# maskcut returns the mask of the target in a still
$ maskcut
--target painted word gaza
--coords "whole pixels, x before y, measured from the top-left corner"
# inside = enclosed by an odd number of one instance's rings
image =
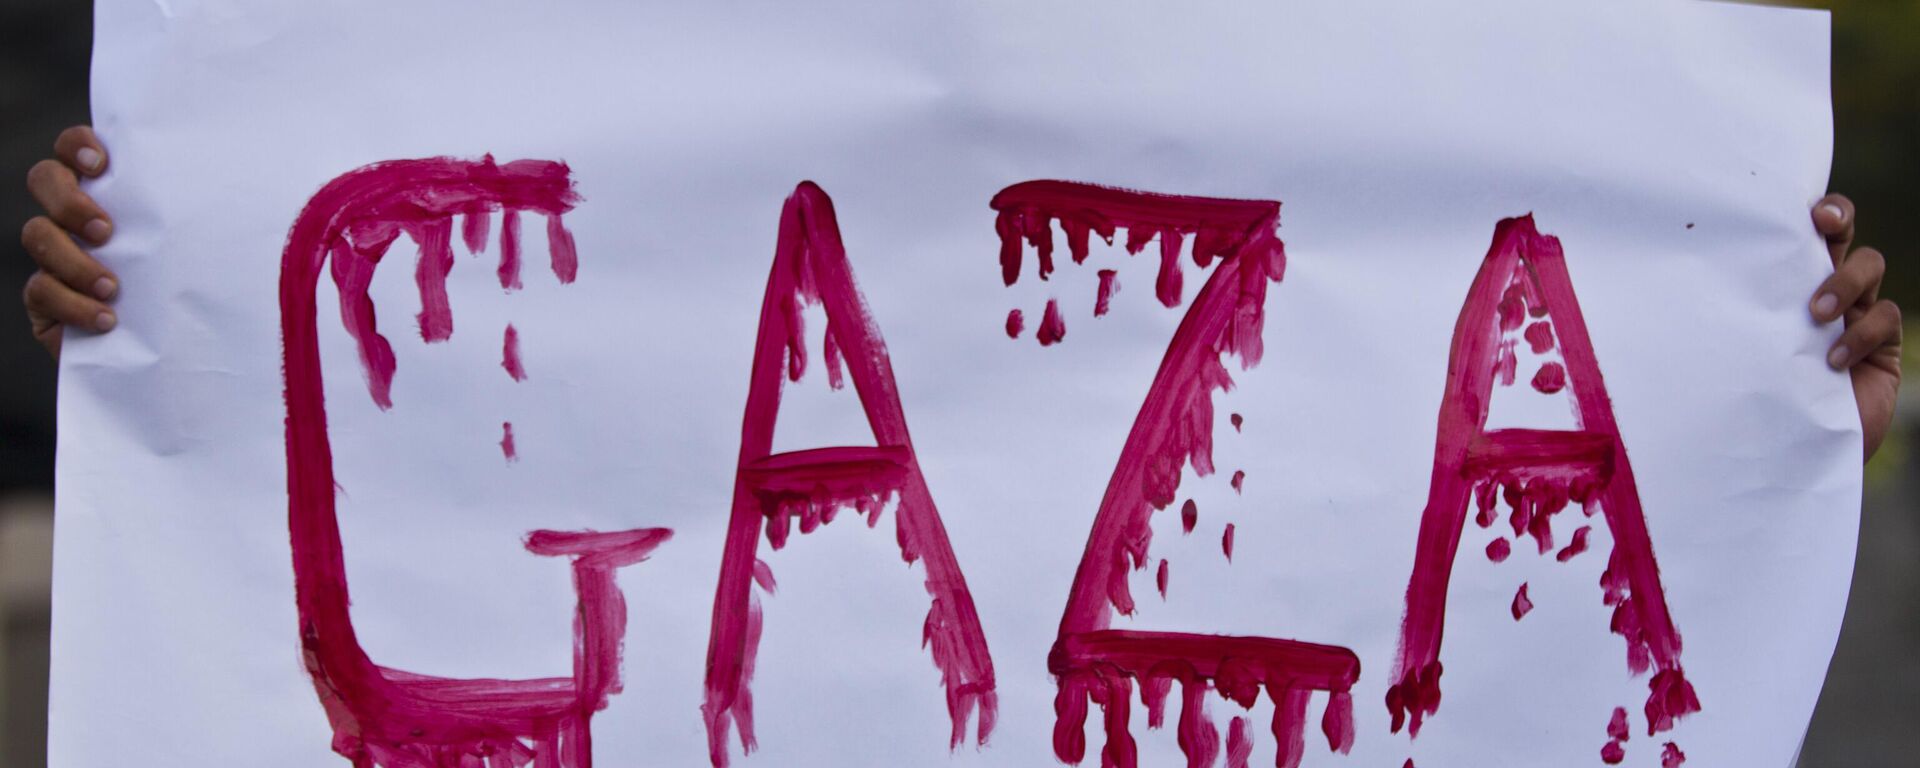
[[[592,765],[591,719],[617,692],[627,609],[613,571],[642,562],[673,533],[660,527],[617,532],[533,531],[525,539],[530,553],[568,559],[578,602],[572,677],[526,680],[436,678],[380,666],[359,645],[350,615],[317,331],[319,281],[330,273],[374,403],[388,409],[396,356],[378,327],[369,290],[374,273],[401,233],[418,244],[419,330],[427,344],[450,339],[454,326],[446,289],[456,227],[468,251],[483,251],[499,217],[498,280],[509,291],[522,287],[521,219],[544,218],[550,270],[561,284],[574,281],[579,256],[563,218],[579,201],[564,163],[525,160],[500,164],[489,158],[384,161],[339,176],[312,197],[291,227],[280,272],[290,531],[303,659],[334,732],[331,748],[357,767],[582,768]],[[1325,697],[1317,728],[1331,750],[1345,753],[1355,741],[1351,690],[1361,674],[1360,660],[1347,648],[1284,638],[1112,629],[1112,617],[1134,612],[1127,572],[1150,567],[1151,516],[1174,505],[1183,471],[1212,475],[1213,393],[1231,386],[1226,357],[1249,369],[1260,362],[1266,297],[1286,267],[1277,202],[1174,196],[1058,181],[1029,181],[1007,187],[992,199],[1003,279],[1017,282],[1030,246],[1042,280],[1054,271],[1054,226],[1064,233],[1072,262],[1085,263],[1093,235],[1137,253],[1158,239],[1157,299],[1170,310],[1185,303],[1181,249],[1208,275],[1184,313],[1137,414],[1097,512],[1047,663],[1057,683],[1053,755],[1071,764],[1085,760],[1089,704],[1102,711],[1101,765],[1131,767],[1138,761],[1130,717],[1136,688],[1152,728],[1161,727],[1174,684],[1180,689],[1177,740],[1190,766],[1247,766],[1253,739],[1247,717],[1232,717],[1224,738],[1206,708],[1212,696],[1248,711],[1263,694],[1272,702],[1276,766],[1297,766],[1304,755],[1314,694]],[[703,713],[712,765],[727,766],[733,738],[748,753],[756,748],[751,682],[763,625],[758,590],[772,593],[773,573],[757,554],[762,541],[776,550],[849,509],[874,525],[891,497],[902,558],[922,564],[930,606],[921,641],[940,670],[951,723],[950,746],[989,740],[998,711],[994,667],[975,605],[913,445],[886,346],[859,290],[828,194],[806,181],[786,200],[760,317],[708,646]],[[1456,325],[1438,427],[1429,501],[1421,525],[1387,702],[1394,730],[1415,734],[1439,708],[1446,588],[1470,509],[1479,528],[1492,529],[1499,500],[1509,508],[1513,541],[1496,533],[1486,555],[1500,562],[1523,537],[1552,550],[1551,520],[1574,504],[1607,524],[1614,544],[1601,585],[1632,674],[1653,673],[1643,711],[1650,736],[1700,707],[1680,665],[1680,637],[1670,617],[1627,456],[1557,241],[1521,217],[1500,222]],[[827,318],[820,358],[833,388],[851,379],[876,444],[772,451],[784,380],[799,380],[811,358],[801,323],[807,305],[821,305]],[[1578,426],[1564,431],[1486,429],[1492,387],[1515,384],[1522,340],[1543,362],[1530,379],[1541,392],[1571,391]],[[1629,735],[1627,711],[1616,707],[1599,757],[1617,764]],[[512,324],[502,330],[502,366],[515,381],[525,377]],[[1051,301],[1035,334],[1043,345],[1059,342],[1067,329]],[[1116,271],[1100,269],[1098,314],[1105,314]],[[1563,562],[1585,550],[1589,525],[1555,555]],[[512,424],[502,422],[501,450],[515,458]],[[1669,741],[1662,761],[1670,768],[1685,758]],[[1190,533],[1198,513],[1190,499],[1180,511]],[[1516,620],[1529,605],[1523,583],[1513,603]],[[1006,320],[1009,336],[1025,327],[1017,309]],[[1162,558],[1156,576],[1164,594],[1169,563]],[[1231,524],[1221,546],[1232,557]]]

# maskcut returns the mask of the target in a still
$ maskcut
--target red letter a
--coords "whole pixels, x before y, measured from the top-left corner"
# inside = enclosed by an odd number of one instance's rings
[[[1477,524],[1492,526],[1497,495],[1508,502],[1514,537],[1533,536],[1542,554],[1552,549],[1551,519],[1574,501],[1590,516],[1598,504],[1615,544],[1602,579],[1605,603],[1613,607],[1611,629],[1626,640],[1628,668],[1635,676],[1656,667],[1645,708],[1649,734],[1670,729],[1675,719],[1700,709],[1680,664],[1681,640],[1669,614],[1630,465],[1557,238],[1538,234],[1531,216],[1501,221],[1457,322],[1439,420],[1430,494],[1422,519],[1394,677],[1386,699],[1396,733],[1410,717],[1412,736],[1440,704],[1440,650],[1449,579],[1470,504],[1478,507]],[[1493,383],[1514,384],[1517,365],[1516,345],[1523,337],[1536,354],[1550,354],[1557,345],[1565,364],[1546,362],[1532,376],[1532,387],[1548,395],[1570,389],[1577,427],[1572,430],[1486,429]],[[1587,528],[1580,529],[1558,556],[1563,561],[1584,551]]]
[[[981,710],[976,738],[983,743],[993,728],[996,707],[994,671],[975,607],[914,453],[885,344],[859,293],[845,253],[829,196],[812,182],[802,182],[784,205],[773,265],[763,303],[742,432],[734,500],[715,601],[703,709],[713,766],[727,765],[726,737],[731,724],[737,724],[743,750],[755,749],[750,684],[760,631],[760,611],[751,583],[770,585],[771,574],[756,557],[762,529],[774,549],[784,546],[793,517],[799,516],[802,534],[832,520],[839,508],[851,506],[874,522],[887,495],[898,494],[896,529],[904,559],[922,561],[932,602],[922,639],[942,673],[952,725],[951,745],[958,746],[974,706]],[[790,379],[799,380],[807,357],[801,326],[803,303],[821,303],[827,316],[824,356],[830,382],[839,387],[843,358],[876,442],[876,447],[828,447],[774,454],[771,447],[780,404],[783,364]]]

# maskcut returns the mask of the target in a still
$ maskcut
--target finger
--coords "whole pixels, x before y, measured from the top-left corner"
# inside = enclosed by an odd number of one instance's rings
[[[28,187],[33,196],[53,221],[68,231],[84,237],[94,244],[104,243],[111,234],[112,228],[103,210],[88,196],[80,190],[74,172],[60,161],[48,159],[38,163],[31,168],[28,175]]]
[[[97,177],[106,170],[107,158],[104,146],[99,142],[89,126],[79,125],[65,129],[56,139],[54,147],[56,157],[80,174],[87,177]]]
[[[1840,318],[1847,309],[1855,307],[1869,307],[1878,300],[1878,292],[1885,273],[1885,258],[1879,251],[1871,248],[1862,248],[1851,253],[1822,284],[1811,300],[1810,309],[1816,321],[1826,323]]]
[[[36,272],[27,282],[23,294],[24,302],[30,315],[39,315],[66,326],[103,332],[111,330],[117,323],[117,317],[110,308],[97,300],[79,293],[45,272]]]
[[[54,322],[50,319],[30,312],[29,316],[32,336],[40,343],[57,362],[63,339],[63,326]]]
[[[42,270],[51,274],[66,286],[102,301],[110,300],[117,292],[118,280],[113,274],[78,246],[67,233],[46,217],[40,216],[29,220],[23,229],[21,240],[23,246]]]
[[[1816,203],[1813,213],[1813,219],[1817,230],[1826,241],[1832,262],[1837,265],[1845,260],[1854,237],[1855,229],[1855,209],[1853,204],[1845,195],[1829,194]]]
[[[1901,331],[1901,312],[1893,301],[1883,300],[1875,303],[1856,320],[1850,323],[1847,329],[1829,351],[1828,358],[1829,365],[1837,370],[1846,370],[1887,345],[1899,343]]]

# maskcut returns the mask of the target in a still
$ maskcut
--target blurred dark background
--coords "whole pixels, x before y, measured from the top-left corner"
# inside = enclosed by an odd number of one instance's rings
[[[1870,466],[1859,557],[1842,637],[1800,761],[1804,768],[1915,768],[1920,762],[1913,745],[1920,720],[1920,515],[1919,382],[1907,385],[1896,430]],[[1,297],[0,348],[0,766],[43,766],[45,743],[55,384],[55,367],[27,332],[25,319],[10,291]],[[1920,0],[1837,0],[1796,4],[1834,9],[1834,105],[1837,140],[1831,188],[1852,196],[1860,212],[1860,242],[1881,248],[1891,262],[1887,293],[1920,318],[1920,162]],[[59,129],[88,121],[88,64],[92,5],[84,0],[0,0],[0,209],[0,285],[15,291],[33,270],[13,231],[35,212],[23,182],[28,166],[49,154]]]

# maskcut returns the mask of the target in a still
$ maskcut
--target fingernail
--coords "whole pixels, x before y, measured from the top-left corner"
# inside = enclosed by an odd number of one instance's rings
[[[1838,308],[1839,301],[1836,295],[1829,293],[1822,293],[1815,301],[1813,305],[1814,313],[1821,318],[1827,318],[1832,316]]]
[[[102,277],[95,281],[92,291],[95,297],[103,301],[110,299],[115,293],[117,286],[116,282],[112,279],[107,277]]]
[[[101,312],[96,316],[94,325],[96,330],[100,332],[106,332],[112,330],[117,323],[115,316],[109,312]]]
[[[76,154],[76,158],[82,169],[91,173],[99,170],[104,159],[102,154],[97,150],[90,147],[83,147]]]
[[[1837,370],[1843,370],[1851,353],[1845,345],[1837,345],[1830,350],[1827,360],[1830,366]]]
[[[1845,211],[1836,204],[1830,203],[1821,205],[1821,210],[1827,214],[1836,223],[1844,223]]]
[[[105,219],[93,219],[85,224],[83,228],[83,234],[91,241],[95,243],[104,243],[111,234],[111,226]]]

